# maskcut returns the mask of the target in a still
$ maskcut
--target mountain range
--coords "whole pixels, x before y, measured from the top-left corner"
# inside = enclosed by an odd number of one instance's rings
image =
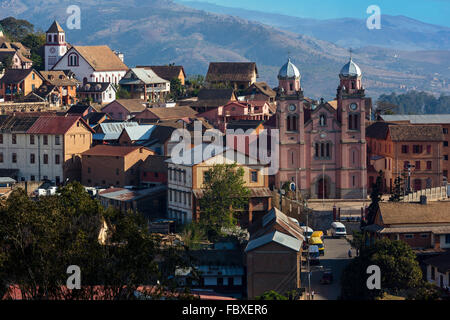
[[[277,83],[277,73],[289,55],[302,73],[302,84],[306,95],[312,98],[333,98],[339,81],[338,74],[341,68],[349,59],[348,46],[335,39],[320,39],[320,35],[310,36],[300,28],[290,28],[272,25],[267,21],[257,21],[256,17],[245,19],[234,14],[219,14],[196,9],[168,0],[94,0],[0,0],[0,18],[12,16],[30,21],[44,32],[56,18],[66,31],[66,37],[70,43],[79,45],[108,44],[112,49],[124,52],[126,65],[182,64],[188,74],[205,74],[210,61],[256,61],[260,76],[259,81],[265,81],[274,87]],[[445,46],[426,46],[420,51],[408,51],[402,45],[400,50],[391,46],[364,45],[354,50],[353,57],[363,71],[367,94],[375,98],[381,94],[395,91],[399,93],[412,89],[427,91],[434,94],[450,93],[450,53]],[[81,30],[69,30],[66,25],[67,7],[74,4],[81,8]],[[356,26],[350,23],[348,28],[357,30]],[[424,23],[423,32],[428,28]],[[430,40],[431,44],[439,40]]]

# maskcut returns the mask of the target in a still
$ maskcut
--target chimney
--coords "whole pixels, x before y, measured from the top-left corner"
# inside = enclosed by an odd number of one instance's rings
[[[114,52],[119,58],[123,63],[124,61],[124,54],[118,51],[114,51]]]

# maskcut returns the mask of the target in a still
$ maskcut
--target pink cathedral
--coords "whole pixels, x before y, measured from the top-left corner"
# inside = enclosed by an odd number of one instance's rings
[[[277,90],[277,127],[280,131],[280,169],[275,179],[276,187],[281,187],[287,182],[294,182],[298,190],[310,198],[349,199],[359,199],[366,198],[367,192],[367,173],[365,127],[371,111],[371,99],[365,97],[365,90],[362,84],[362,73],[357,64],[351,60],[343,67],[339,75],[340,81],[335,100],[315,102],[304,96],[300,80],[301,76],[297,67],[289,60],[278,72],[279,86]]]

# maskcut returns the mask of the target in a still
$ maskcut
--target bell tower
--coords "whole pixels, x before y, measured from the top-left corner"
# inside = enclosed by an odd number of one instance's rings
[[[350,58],[349,62],[343,66],[339,75],[340,80],[340,84],[337,90],[337,104],[338,120],[341,124],[341,143],[340,165],[341,169],[339,174],[340,180],[338,193],[341,198],[365,198],[367,194],[367,186],[366,143],[365,134],[367,110],[366,105],[367,99],[365,96],[365,90],[362,84],[362,72],[358,65]]]
[[[51,70],[56,63],[61,59],[61,57],[65,55],[67,51],[67,45],[65,37],[65,32],[57,21],[54,21],[46,33],[45,56],[45,70]]]
[[[294,182],[299,190],[304,184],[301,169],[306,167],[305,160],[305,147],[304,124],[305,115],[304,110],[304,98],[300,80],[301,75],[297,67],[288,59],[287,63],[281,67],[278,75],[279,85],[277,92],[277,128],[279,128],[280,143],[279,148],[279,156],[280,170],[276,177],[276,187],[279,188],[285,183],[290,182]]]

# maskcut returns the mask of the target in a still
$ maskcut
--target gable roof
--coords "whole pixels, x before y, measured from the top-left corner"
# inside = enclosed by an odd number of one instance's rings
[[[450,223],[450,206],[448,202],[431,202],[426,205],[422,205],[418,203],[403,203],[381,202],[379,214],[380,212],[383,223],[387,225],[404,224],[420,224],[443,223]]]
[[[199,91],[198,95],[198,99],[187,103],[188,104],[195,107],[216,107],[220,106],[225,105],[230,101],[237,100],[234,90],[230,88],[213,89],[209,88],[204,88]]]
[[[157,75],[154,71],[150,69],[136,68],[131,68],[127,73],[119,82],[121,85],[140,84],[155,84],[168,83],[169,81],[162,78]]]
[[[122,132],[125,127],[131,127],[140,125],[136,122],[104,122],[99,125],[97,129],[97,133],[93,135],[93,139],[96,140],[118,140]]]
[[[444,141],[442,127],[437,125],[389,125],[389,130],[392,141]]]
[[[246,249],[245,247],[245,252],[253,251],[254,250],[271,242],[274,242],[281,245],[298,252],[300,250],[302,243],[301,241],[291,236],[282,233],[277,231],[276,231],[252,240],[248,242]]]
[[[64,134],[74,125],[79,121],[83,125],[90,131],[94,132],[90,127],[81,117],[77,116],[40,116],[34,123],[27,131],[28,134]]]
[[[123,130],[122,134],[126,133],[130,139],[132,141],[147,140],[151,138],[152,133],[156,127],[153,125],[138,125],[140,126],[125,127]]]
[[[75,86],[81,83],[78,80],[74,79],[70,79],[64,71],[60,70],[51,70],[49,71],[39,71],[45,81],[53,85],[58,86]]]
[[[116,99],[116,100],[108,104],[104,107],[101,109],[103,110],[107,108],[111,105],[115,103],[119,104],[130,113],[136,113],[144,111],[147,109],[146,102],[145,100],[139,99]]]
[[[381,121],[378,121],[373,123],[366,128],[366,137],[382,140],[386,139],[387,136],[389,131],[389,123]]]
[[[43,80],[41,75],[33,69],[32,68],[30,69],[8,69],[5,74],[0,80],[0,83],[11,84],[18,84],[22,82],[30,73],[34,72]]]
[[[178,78],[181,71],[183,74],[185,78],[186,76],[183,66],[137,66],[137,68],[150,69],[154,71],[158,76],[164,79],[169,81],[173,79]]]
[[[33,95],[37,96],[43,99],[45,99],[50,93],[54,92],[54,91],[56,87],[52,85],[47,85],[43,84],[36,90],[30,93],[27,97]]]
[[[27,132],[28,129],[33,126],[35,122],[40,116],[33,116],[26,114],[22,116],[14,115],[0,115],[0,132]]]
[[[184,118],[189,118],[197,116],[197,112],[191,108],[187,106],[180,107],[166,107],[152,108],[148,108],[140,114],[135,117],[141,119],[145,119],[145,114],[148,113],[152,114],[159,119],[164,120],[176,120]]]
[[[255,71],[258,78],[258,72],[257,67],[255,62],[211,62],[207,73],[206,80],[207,82],[226,81],[251,81]]]
[[[129,68],[125,65],[122,61],[109,47],[105,45],[99,46],[74,46],[64,55],[66,56],[73,51],[78,52],[95,71],[128,71]],[[57,63],[52,70],[59,64]]]
[[[245,131],[249,129],[253,129],[256,130],[260,125],[264,124],[265,120],[235,120],[237,121],[232,121],[226,124],[226,129],[235,130],[241,129]]]
[[[144,149],[151,151],[151,150],[141,146],[125,146],[105,145],[101,145],[101,144],[95,146],[88,150],[82,153],[83,156],[125,156],[137,150]]]
[[[275,97],[276,95],[276,91],[275,91],[265,82],[255,82],[248,88],[244,91],[244,95],[250,95],[256,93],[253,91],[257,90],[261,93],[269,97]]]

